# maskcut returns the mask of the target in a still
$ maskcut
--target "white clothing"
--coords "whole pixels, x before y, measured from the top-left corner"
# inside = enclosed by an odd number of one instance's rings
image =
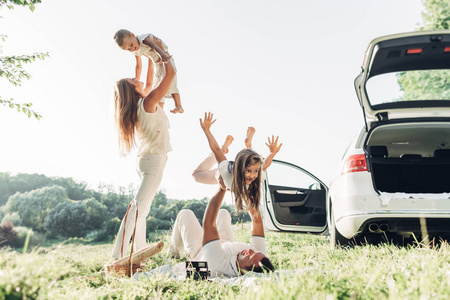
[[[230,172],[232,168],[229,167],[229,161],[227,160],[222,161],[218,166],[218,168],[212,168],[216,163],[215,157],[212,152],[205,160],[201,162],[199,166],[194,170],[193,175],[194,180],[200,183],[209,184],[217,184],[218,182],[219,175],[221,175],[223,179],[225,186],[229,189],[231,189],[232,181],[232,173]],[[266,174],[261,169],[261,183],[266,179]]]
[[[193,212],[187,209],[183,209],[178,214],[175,222],[173,228],[171,240],[169,247],[169,255],[181,257],[185,254],[188,260],[195,258],[202,248],[202,242],[203,230],[198,220]],[[226,242],[233,241],[233,233],[231,225],[231,217],[228,211],[224,209],[220,209],[217,218],[216,223],[221,241]]]
[[[138,158],[138,172],[141,178],[141,182],[135,198],[136,202],[133,203],[129,211],[125,227],[123,219],[116,239],[112,256],[114,258],[121,258],[122,256],[121,252],[122,244],[123,232],[125,228],[125,234],[123,250],[123,256],[126,256],[130,239],[135,226],[136,214],[136,208],[135,203],[137,203],[138,209],[138,213],[135,236],[136,251],[138,251],[146,246],[146,219],[149,213],[152,202],[162,179],[163,172],[167,159],[167,153],[162,153],[160,154],[145,154],[139,157]]]
[[[265,238],[261,236],[251,236],[250,240],[250,244],[239,242],[226,242],[222,243],[220,240],[213,240],[204,245],[201,251],[194,259],[198,261],[208,261],[208,268],[211,272],[211,276],[218,276],[235,277],[239,276],[239,273],[236,262],[237,256],[242,250],[251,249],[256,252],[259,251],[266,256]]]
[[[207,184],[218,184],[218,178],[220,174],[219,173],[217,168],[213,168],[216,164],[216,160],[214,155],[212,152],[205,160],[200,163],[194,171],[192,175],[195,181],[200,183]]]
[[[249,244],[233,241],[233,234],[231,224],[231,216],[227,210],[220,209],[216,222],[218,228],[220,240],[214,240],[209,242],[202,247],[202,241],[203,231],[201,226],[197,219],[191,210],[182,210],[178,215],[174,225],[169,250],[169,255],[176,255],[181,257],[184,251],[188,260],[193,258],[197,261],[207,261],[212,276],[225,276],[230,277],[239,276],[236,263],[236,259],[239,252],[246,249],[252,249],[266,254],[265,238],[260,236],[252,236]]]
[[[165,64],[161,62],[157,63],[160,59],[159,54],[152,48],[144,43],[144,40],[148,37],[151,39],[157,40],[162,43],[163,48],[162,50],[166,52],[168,51],[168,47],[161,39],[149,33],[136,36],[140,44],[140,49],[134,52],[135,56],[141,56],[143,55],[153,60],[154,64],[155,70],[153,83],[152,90],[156,88],[161,82],[165,75]],[[168,98],[172,98],[172,94],[177,93],[179,94],[179,91],[177,87],[177,75],[175,74],[174,78],[168,91],[165,97]],[[173,57],[170,60],[175,72],[177,71]]]
[[[218,166],[218,170],[220,174],[221,175],[225,185],[228,189],[231,189],[232,181],[232,173],[230,172],[231,168],[229,167],[229,163],[231,163],[227,160],[223,160],[225,161],[220,162]]]
[[[169,130],[170,126],[169,121],[164,111],[160,106],[156,106],[156,112],[152,113],[146,112],[143,105],[145,100],[141,98],[138,103],[138,108],[137,112],[138,118],[138,124],[136,127],[136,131],[138,142],[138,157],[139,157],[145,154],[157,154],[170,152],[172,149],[170,142]]]
[[[146,219],[149,213],[153,199],[161,182],[164,169],[167,159],[167,152],[172,150],[170,143],[169,130],[169,121],[162,108],[156,105],[156,112],[152,113],[146,112],[143,106],[144,98],[138,100],[138,106],[137,113],[138,123],[136,127],[136,134],[138,141],[137,169],[141,182],[135,197],[135,201],[130,208],[126,222],[124,225],[125,218],[123,219],[114,245],[112,257],[117,259],[122,257],[121,249],[123,248],[123,257],[127,252],[129,243],[136,223],[135,241],[136,251],[146,247]],[[136,203],[138,207],[138,214],[136,222]],[[122,242],[123,234],[124,229],[125,231],[124,243]]]

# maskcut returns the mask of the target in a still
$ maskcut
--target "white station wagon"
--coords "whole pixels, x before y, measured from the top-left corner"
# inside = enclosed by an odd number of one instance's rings
[[[421,241],[430,237],[450,238],[450,30],[440,31],[420,31],[386,36],[374,39],[368,46],[360,75],[354,81],[356,93],[363,111],[365,126],[347,149],[342,161],[340,171],[328,187],[315,176],[299,167],[285,162],[275,161],[268,171],[262,201],[263,218],[267,230],[298,232],[330,235],[332,245],[358,244],[363,241],[375,242],[382,241],[401,241],[406,238]]]

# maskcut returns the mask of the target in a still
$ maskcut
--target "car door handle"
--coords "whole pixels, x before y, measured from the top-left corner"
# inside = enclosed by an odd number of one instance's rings
[[[285,191],[277,191],[279,190],[275,191],[280,194],[300,195],[302,195],[306,194],[306,197],[303,199],[299,201],[293,201],[279,202],[275,201],[276,204],[280,205],[280,207],[297,207],[304,206],[308,201],[311,195],[311,193],[307,193],[302,191],[288,190],[290,191],[283,190]]]
[[[276,192],[280,194],[295,195],[301,194],[301,195],[305,194],[305,192],[298,190],[276,190]]]

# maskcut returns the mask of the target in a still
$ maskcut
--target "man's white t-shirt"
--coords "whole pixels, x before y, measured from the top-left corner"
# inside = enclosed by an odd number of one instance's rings
[[[237,255],[243,250],[251,249],[255,251],[258,251],[266,255],[266,251],[265,238],[261,236],[252,236],[250,239],[250,244],[239,242],[222,242],[218,239],[209,242],[204,245],[201,250],[195,258],[196,261],[208,261],[208,268],[211,272],[211,276],[238,277],[239,273],[236,262]]]

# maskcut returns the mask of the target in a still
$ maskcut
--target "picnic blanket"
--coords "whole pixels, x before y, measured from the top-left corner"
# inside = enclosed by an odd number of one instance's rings
[[[317,272],[317,269],[308,268],[306,269],[284,270],[277,270],[271,273],[263,273],[249,272],[242,276],[236,277],[210,277],[209,281],[220,282],[231,285],[240,285],[248,287],[259,283],[269,279],[274,280],[278,280],[282,276],[291,276],[299,274],[309,274],[312,272]],[[168,276],[178,280],[186,280],[186,271],[185,262],[181,262],[173,266],[171,264],[167,264],[156,268],[148,272],[138,272],[134,274],[133,279],[138,280],[142,280],[147,277],[154,276],[160,274]]]

